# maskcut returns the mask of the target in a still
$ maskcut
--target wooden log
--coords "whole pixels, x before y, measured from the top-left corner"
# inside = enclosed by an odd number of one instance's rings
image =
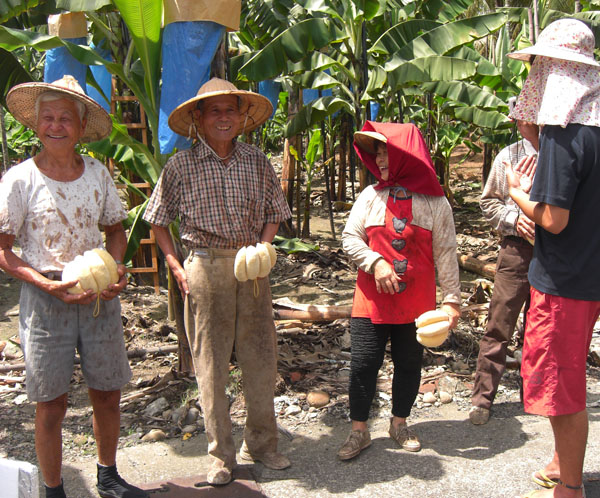
[[[495,264],[490,263],[486,263],[478,259],[471,256],[458,254],[458,259],[459,265],[464,269],[476,273],[492,280],[495,278],[496,271]]]
[[[297,320],[315,322],[329,322],[337,319],[350,318],[352,306],[307,306],[307,309],[298,309],[278,308],[273,310],[273,317],[277,320]]]

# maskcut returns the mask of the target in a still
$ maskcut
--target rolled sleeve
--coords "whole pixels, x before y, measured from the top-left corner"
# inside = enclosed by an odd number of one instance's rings
[[[449,204],[445,197],[437,197],[432,199],[433,209],[433,252],[434,262],[437,270],[437,274],[442,293],[442,302],[461,304],[460,284],[455,227],[451,209]]]

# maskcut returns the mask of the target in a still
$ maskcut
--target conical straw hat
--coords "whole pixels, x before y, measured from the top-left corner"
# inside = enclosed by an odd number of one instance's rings
[[[196,96],[179,105],[170,115],[168,121],[169,126],[173,131],[182,136],[195,138],[193,134],[194,125],[198,134],[203,135],[203,131],[198,120],[194,121],[193,114],[201,100],[222,95],[232,95],[240,97],[240,111],[242,118],[237,134],[248,133],[262,124],[271,116],[273,109],[272,105],[266,97],[256,93],[238,89],[230,82],[217,78],[213,78],[200,87]]]
[[[80,141],[85,143],[97,141],[107,137],[112,132],[112,121],[108,113],[95,101],[86,95],[76,79],[69,74],[52,83],[36,82],[25,83],[14,86],[7,95],[6,101],[9,111],[20,123],[36,131],[36,101],[41,94],[49,91],[63,93],[65,97],[83,103],[86,109],[87,124]]]

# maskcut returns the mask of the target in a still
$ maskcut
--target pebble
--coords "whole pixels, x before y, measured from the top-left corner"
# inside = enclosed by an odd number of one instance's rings
[[[450,403],[453,400],[452,395],[445,391],[440,391],[439,394],[440,402],[444,404]]]
[[[197,431],[198,429],[198,427],[194,424],[189,424],[191,425],[187,425],[182,428],[182,433],[193,433]]]
[[[186,407],[182,406],[178,408],[174,410],[173,410],[170,417],[173,424],[178,425],[181,420],[185,415]]]
[[[297,405],[290,405],[285,411],[285,415],[287,416],[296,415],[302,412],[302,409]]]
[[[163,397],[161,397],[150,403],[144,410],[143,414],[149,417],[153,417],[157,416],[167,409],[169,408],[169,404],[167,400]]]
[[[162,430],[158,429],[153,429],[148,432],[148,433],[144,435],[141,439],[143,442],[147,442],[152,441],[152,442],[161,441],[165,439],[166,439],[166,435]]]
[[[195,423],[199,416],[200,412],[197,408],[193,407],[191,408],[190,408],[183,422],[184,425],[196,424]]]
[[[434,393],[432,392],[426,392],[423,396],[423,403],[426,404],[431,404],[435,403],[437,399]]]
[[[320,408],[328,404],[330,400],[329,394],[321,390],[313,391],[308,393],[307,400],[308,403],[311,407]]]

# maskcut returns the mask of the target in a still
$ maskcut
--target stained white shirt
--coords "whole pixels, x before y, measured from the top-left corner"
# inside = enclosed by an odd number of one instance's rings
[[[66,182],[54,180],[41,173],[33,159],[29,159],[9,169],[0,181],[0,233],[15,235],[21,250],[21,258],[39,272],[61,271],[66,264],[87,250],[103,246],[102,234],[99,225],[110,226],[122,221],[127,216],[120,200],[114,183],[106,167],[98,161],[88,156],[82,156],[84,160],[84,172],[78,179]]]

